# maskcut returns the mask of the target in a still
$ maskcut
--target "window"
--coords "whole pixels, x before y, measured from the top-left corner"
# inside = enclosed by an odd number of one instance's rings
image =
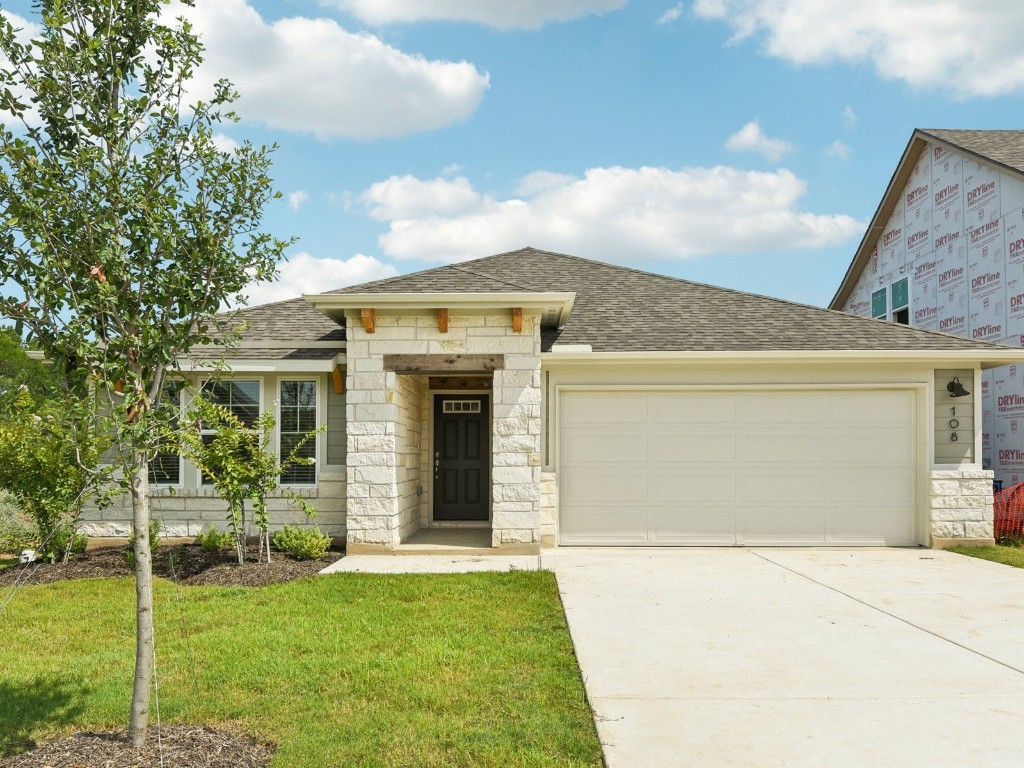
[[[900,280],[892,284],[891,292],[892,310],[892,320],[900,324],[909,325],[909,277],[905,277]]]
[[[149,461],[149,483],[156,485],[178,486],[181,482],[181,455],[176,453],[172,454],[161,452],[157,452]],[[170,415],[170,425],[173,430],[178,428],[181,406],[181,394],[185,384],[181,381],[167,381],[164,385],[159,406],[161,410],[166,409]]]
[[[285,460],[305,435],[317,428],[317,382],[313,380],[280,381],[279,455],[281,462]],[[305,465],[293,464],[281,475],[281,483],[287,485],[311,485],[316,483],[316,464]],[[303,445],[298,454],[305,458],[316,459],[316,447],[317,440],[315,436]]]
[[[872,318],[881,319],[885,319],[888,314],[888,310],[887,291],[885,287],[873,292],[871,296],[871,314]]]
[[[225,381],[209,381],[202,387],[202,394],[210,402],[226,408],[247,427],[252,427],[260,413],[260,382],[256,380],[227,380]],[[204,442],[211,442],[214,438],[214,432],[204,428],[202,432]],[[203,475],[201,482],[204,485],[213,485],[212,481]]]

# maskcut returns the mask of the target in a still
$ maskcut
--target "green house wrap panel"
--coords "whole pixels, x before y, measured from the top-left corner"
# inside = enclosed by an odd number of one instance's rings
[[[892,306],[894,310],[909,306],[909,278],[904,278],[892,285]]]
[[[876,318],[885,317],[887,314],[887,302],[886,289],[882,288],[872,293],[872,317]]]

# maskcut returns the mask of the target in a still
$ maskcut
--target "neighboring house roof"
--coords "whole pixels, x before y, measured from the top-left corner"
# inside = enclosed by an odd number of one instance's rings
[[[970,130],[916,129],[910,139],[872,219],[841,283],[829,305],[833,309],[842,309],[856,285],[870,258],[873,245],[881,234],[897,204],[921,153],[929,142],[938,144],[998,167],[1004,171],[1024,179],[1024,130]]]
[[[848,315],[844,313],[708,285],[533,248],[524,249],[342,289],[331,293],[449,293],[489,291],[514,293],[563,291],[577,294],[573,311],[563,328],[542,328],[542,351],[550,351],[553,344],[590,345],[594,352],[657,352],[692,351],[753,352],[849,350],[870,351],[1007,349],[999,344],[983,344],[956,336]]]

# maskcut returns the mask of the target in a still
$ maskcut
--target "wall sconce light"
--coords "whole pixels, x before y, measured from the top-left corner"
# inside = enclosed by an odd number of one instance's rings
[[[951,397],[961,397],[970,395],[970,392],[966,390],[962,384],[960,383],[958,378],[953,378],[947,385],[947,390],[950,394]]]

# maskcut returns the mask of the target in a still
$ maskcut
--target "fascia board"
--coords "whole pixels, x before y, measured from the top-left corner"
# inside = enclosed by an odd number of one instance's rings
[[[705,362],[712,363],[774,364],[841,363],[881,363],[908,362],[925,364],[975,366],[989,368],[1024,363],[1024,349],[1007,348],[1006,350],[887,350],[873,351],[869,350],[753,351],[686,351],[652,352],[546,352],[541,355],[543,365],[570,365],[575,366],[605,362],[610,362],[636,365],[678,362],[683,363]]]
[[[327,314],[371,308],[383,313],[387,310],[426,310],[444,308],[455,310],[470,310],[505,309],[517,307],[540,314],[549,309],[557,307],[560,311],[559,325],[564,324],[573,308],[576,293],[572,292],[436,292],[390,293],[366,292],[341,294],[307,294],[302,297],[317,309]]]

